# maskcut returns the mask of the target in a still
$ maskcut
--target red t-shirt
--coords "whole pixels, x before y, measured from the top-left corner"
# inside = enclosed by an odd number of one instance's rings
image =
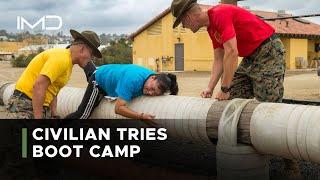
[[[252,54],[257,47],[266,39],[272,35],[275,31],[273,27],[268,24],[255,15],[248,11],[242,8],[232,5],[221,4],[213,7],[208,11],[209,20],[210,24],[207,30],[209,34],[213,44],[214,49],[219,48],[223,48],[223,44],[234,37],[236,37],[237,41],[237,46],[240,57],[246,57]]]

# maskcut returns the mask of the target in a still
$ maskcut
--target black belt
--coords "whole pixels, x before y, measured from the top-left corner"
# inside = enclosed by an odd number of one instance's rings
[[[259,47],[260,47],[271,41],[276,39],[280,37],[276,34],[274,34],[272,35],[266,39],[261,43]]]
[[[15,89],[13,93],[14,96],[20,97],[26,99],[31,100],[31,98],[30,98],[24,93],[16,89]]]

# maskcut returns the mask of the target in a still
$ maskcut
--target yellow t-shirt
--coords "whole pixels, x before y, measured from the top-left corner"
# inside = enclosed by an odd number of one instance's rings
[[[29,64],[19,79],[16,84],[16,89],[26,94],[31,100],[33,96],[33,87],[37,78],[38,78],[39,74],[47,76],[50,79],[51,83],[48,88],[46,92],[45,100],[43,105],[48,107],[53,99],[57,95],[61,88],[65,86],[70,78],[72,71],[73,63],[72,65],[71,54],[70,49],[54,48],[45,51],[37,55]]]

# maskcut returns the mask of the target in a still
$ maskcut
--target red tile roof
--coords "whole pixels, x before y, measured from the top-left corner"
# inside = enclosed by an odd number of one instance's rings
[[[316,38],[320,38],[320,25],[314,23],[304,19],[298,19],[293,19],[278,20],[272,21],[265,21],[270,25],[275,28],[276,32],[277,33],[284,36],[295,37]],[[255,10],[251,12],[261,17],[266,18],[273,18],[278,17],[278,14],[274,12],[259,11]],[[283,16],[293,16],[290,14],[286,14]]]
[[[320,25],[317,24],[306,20],[304,19],[284,19],[286,20],[265,21],[275,28],[276,32],[277,33],[282,36],[286,37],[315,38],[320,39]],[[152,25],[159,20],[171,12],[169,7],[161,13],[146,24],[130,35],[129,38],[132,39]],[[278,13],[274,12],[261,11],[257,10],[249,10],[253,13],[263,18],[273,18],[278,17]],[[286,14],[283,16],[293,16],[290,14]]]

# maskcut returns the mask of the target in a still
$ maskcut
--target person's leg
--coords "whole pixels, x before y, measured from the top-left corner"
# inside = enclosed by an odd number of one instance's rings
[[[43,119],[52,119],[51,113],[51,109],[48,107],[43,107],[43,113],[42,114],[44,115],[41,115],[45,118]]]
[[[251,99],[254,97],[253,94],[253,88],[251,79],[247,76],[247,72],[249,67],[250,67],[250,61],[247,59],[245,57],[237,69],[234,75],[230,88],[230,99],[238,98]]]
[[[7,107],[7,112],[10,116],[10,117],[18,119],[34,119],[33,111],[32,100],[19,97],[13,95],[9,98]],[[49,107],[43,107],[42,116],[43,119],[51,119],[51,111]]]
[[[254,81],[253,85],[254,91],[254,95],[258,101],[265,102],[282,102],[284,92],[284,88],[283,84],[284,80],[284,75],[283,75],[279,73],[274,73],[276,74],[272,75],[257,76]]]
[[[6,107],[7,111],[10,115],[12,117],[18,119],[33,119],[34,117],[33,112],[32,101],[28,99],[20,98],[16,96],[12,95],[9,99],[8,101],[8,105]]]
[[[256,55],[254,67],[251,72],[250,76],[253,80],[253,84],[254,94],[257,100],[264,102],[282,102],[283,97],[284,93],[284,87],[283,85],[285,73],[285,49],[280,39],[276,39],[261,47]],[[298,162],[296,160],[284,159],[285,168],[286,174],[285,176],[291,179],[299,179],[300,175],[300,171]]]
[[[0,179],[18,179],[22,177],[26,179],[30,179],[35,177],[36,168],[34,167],[34,163],[32,158],[21,158],[21,154],[22,148],[21,141],[16,141],[20,137],[21,139],[21,128],[28,128],[27,124],[34,120],[28,120],[34,118],[33,113],[32,104],[32,100],[22,98],[18,96],[12,95],[9,99],[6,107],[6,111],[10,116],[10,118],[21,119],[25,119],[9,122],[4,122],[1,130],[2,136],[0,148],[1,159],[0,168]]]
[[[284,91],[284,86],[283,86],[285,71],[285,51],[284,47],[282,43],[278,38],[266,44],[260,48],[255,57],[254,64],[253,68],[251,69],[250,76],[253,80],[253,89],[255,98],[259,101],[266,102],[282,102]]]
[[[85,93],[81,103],[78,108],[77,111],[70,114],[65,117],[65,119],[88,119],[93,111],[95,107],[97,107],[103,96],[101,92],[99,90],[94,78],[92,78],[89,82]]]
[[[95,80],[94,72],[96,71],[96,67],[92,61],[91,61],[87,63],[87,64],[83,69],[87,79],[88,83],[88,85],[85,93],[81,103],[78,108],[77,111],[70,114],[65,117],[65,119],[88,119],[94,109],[99,103],[102,98],[102,92],[100,92],[96,83]]]
[[[89,82],[89,81],[92,77],[93,74],[96,70],[95,64],[91,61],[89,61],[85,67],[83,69],[87,79],[88,84]]]

